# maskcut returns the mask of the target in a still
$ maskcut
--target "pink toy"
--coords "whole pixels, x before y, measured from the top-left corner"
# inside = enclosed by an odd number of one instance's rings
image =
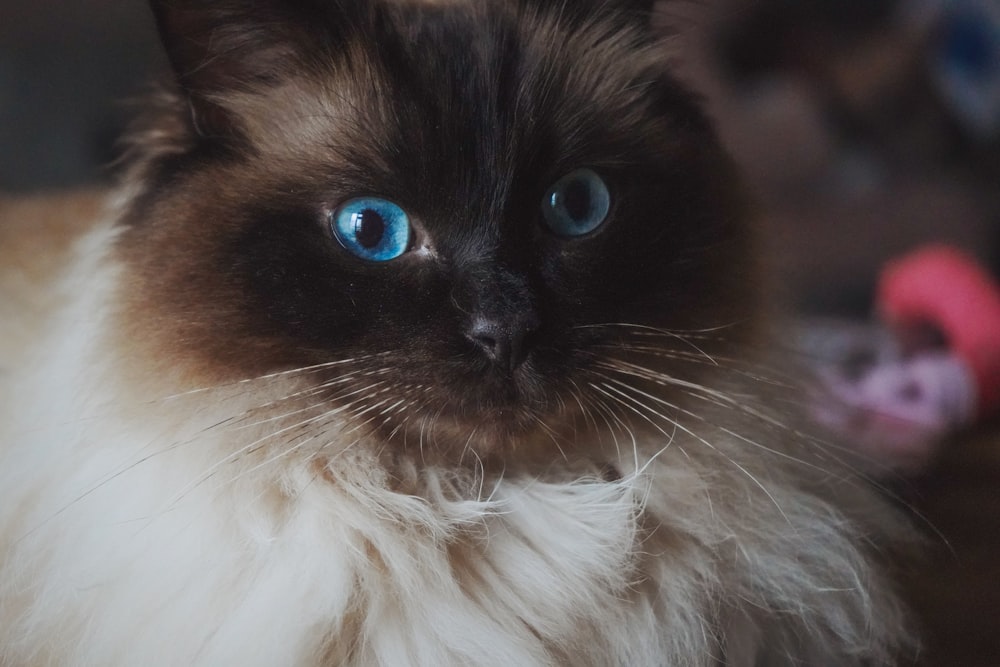
[[[945,246],[931,246],[889,264],[883,274],[878,293],[878,308],[890,327],[904,335],[908,329],[929,324],[945,335],[946,346],[968,367],[974,379],[979,417],[992,416],[1000,407],[1000,288],[975,260],[952,248]]]
[[[953,248],[932,245],[887,265],[878,287],[877,308],[893,335],[892,351],[881,350],[880,358],[858,377],[836,368],[820,368],[819,376],[825,392],[816,401],[816,416],[822,423],[843,434],[879,466],[910,472],[926,465],[944,436],[980,420],[1000,413],[1000,287],[974,260]],[[943,338],[943,345],[930,346],[919,337],[931,329]]]

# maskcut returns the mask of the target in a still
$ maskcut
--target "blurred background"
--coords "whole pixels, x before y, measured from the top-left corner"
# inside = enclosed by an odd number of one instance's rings
[[[163,67],[151,18],[145,2],[110,0],[0,0],[0,191],[34,191],[106,180],[111,176],[107,166],[115,155],[115,142],[128,115],[127,101],[139,94],[150,73]]]
[[[774,254],[795,307],[808,312],[867,315],[876,274],[886,260],[928,241],[946,241],[961,246],[995,269],[1000,259],[1000,0],[752,0],[726,4],[704,40],[705,63],[700,79],[711,100],[726,139],[762,204]]]
[[[659,15],[666,29],[677,33],[673,50],[678,71],[702,93],[761,208],[767,250],[777,268],[776,290],[800,314],[872,320],[872,294],[880,270],[888,260],[932,240],[952,243],[972,253],[997,275],[1000,271],[1000,0],[674,0],[664,3]],[[129,116],[129,101],[141,96],[145,82],[166,69],[145,2],[113,0],[0,0],[0,192],[31,192],[111,181],[117,138]],[[906,492],[943,534],[932,574],[913,584],[910,592],[929,631],[923,665],[1000,665],[1000,524],[1000,444],[994,436],[987,445],[947,457]],[[988,518],[970,522],[967,505]],[[957,497],[966,504],[952,512]]]

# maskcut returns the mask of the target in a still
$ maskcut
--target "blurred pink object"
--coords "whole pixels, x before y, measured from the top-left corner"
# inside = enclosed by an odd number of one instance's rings
[[[877,465],[905,472],[914,472],[925,466],[934,455],[938,444],[946,436],[972,423],[975,417],[976,399],[973,379],[966,365],[954,355],[947,353],[928,353],[873,367],[858,379],[850,379],[827,368],[819,374],[826,394],[817,402],[815,416],[826,426],[849,437],[849,442]]]
[[[890,337],[869,330],[867,340],[855,336],[854,347],[837,362],[824,365],[817,373],[822,389],[814,404],[816,420],[846,437],[878,467],[913,473],[928,464],[944,437],[1000,411],[1000,287],[973,259],[950,247],[934,245],[890,263],[884,271],[878,289],[878,311],[889,326]],[[851,369],[847,362],[860,346],[867,346],[871,361],[864,367]],[[935,346],[927,342],[927,331],[933,331],[941,341]]]
[[[878,310],[889,325],[903,337],[912,328],[929,324],[945,335],[947,348],[967,364],[975,379],[980,416],[987,416],[1000,409],[1000,288],[991,276],[970,257],[949,246],[933,245],[889,264],[883,273],[878,292]]]

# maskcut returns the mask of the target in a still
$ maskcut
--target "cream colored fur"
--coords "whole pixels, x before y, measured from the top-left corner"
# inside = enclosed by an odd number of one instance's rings
[[[279,447],[253,447],[299,420],[260,407],[301,388],[302,378],[279,376],[175,396],[165,396],[162,378],[125,382],[123,354],[110,344],[117,282],[124,279],[110,251],[114,235],[112,214],[81,238],[52,287],[52,307],[27,346],[6,321],[0,351],[0,663],[5,667],[412,665],[439,666],[885,664],[900,636],[900,611],[880,574],[870,566],[865,533],[882,521],[866,490],[835,480],[837,468],[810,458],[790,433],[730,409],[707,407],[702,419],[689,419],[670,438],[654,430],[602,444],[623,478],[609,482],[585,466],[557,465],[543,476],[509,471],[502,475],[425,466],[416,458],[386,455],[379,444],[360,439],[349,420],[327,419],[313,428],[290,430]]]

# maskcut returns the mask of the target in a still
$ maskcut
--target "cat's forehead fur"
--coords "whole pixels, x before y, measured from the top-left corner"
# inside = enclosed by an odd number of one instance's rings
[[[479,222],[495,222],[511,204],[512,190],[528,195],[534,208],[543,189],[568,171],[581,166],[616,168],[642,150],[666,153],[676,137],[671,133],[701,119],[694,103],[678,86],[668,115],[654,105],[652,90],[664,91],[664,57],[648,30],[648,17],[624,15],[619,8],[601,5],[570,20],[560,2],[547,9],[544,3],[400,0],[371,4],[369,10],[330,17],[320,12],[316,25],[268,29],[262,39],[259,26],[220,24],[205,40],[219,43],[220,52],[246,50],[245,59],[266,74],[266,83],[237,80],[203,94],[231,118],[233,145],[243,159],[229,164],[239,170],[229,180],[249,175],[261,181],[258,192],[273,186],[289,187],[286,178],[324,193],[330,206],[351,196],[378,195],[394,199],[412,212],[432,220],[440,216],[477,217]],[[162,155],[191,152],[198,139],[192,135],[182,101],[175,98],[136,135],[140,164]],[[210,53],[192,69],[223,69]]]
[[[546,132],[560,140],[559,153],[572,157],[588,153],[587,134],[573,129],[612,124],[622,137],[648,132],[644,85],[661,66],[655,47],[646,45],[641,28],[591,21],[569,28],[554,15],[514,10],[504,4],[430,0],[399,2],[389,31],[363,25],[332,55],[315,57],[284,73],[276,85],[220,94],[216,101],[235,115],[254,150],[267,157],[301,163],[305,160],[332,160],[339,165],[356,154],[393,159],[389,152],[417,151],[427,163],[448,164],[468,171],[469,163],[496,170],[498,158],[513,158],[517,150],[533,150],[530,143]],[[392,172],[396,164],[374,165]],[[456,152],[456,143],[470,150]]]

